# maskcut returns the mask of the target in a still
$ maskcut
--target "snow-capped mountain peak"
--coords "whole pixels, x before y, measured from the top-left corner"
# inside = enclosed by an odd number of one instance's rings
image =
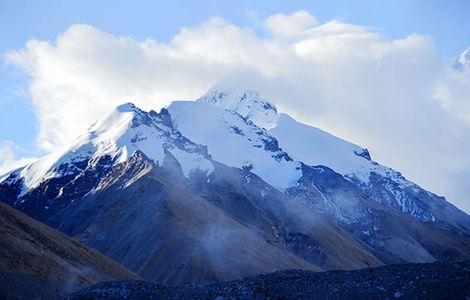
[[[277,140],[280,148],[287,151],[293,160],[302,162],[312,165],[323,165],[331,168],[342,175],[349,177],[354,176],[364,182],[368,182],[372,171],[378,172],[378,167],[371,159],[368,151],[354,144],[332,135],[317,128],[298,122],[293,118],[286,114],[278,111],[274,105],[263,97],[255,90],[216,86],[196,101],[210,104],[236,114],[249,121],[258,127],[266,129],[268,134]],[[210,139],[202,143],[207,143],[212,150]],[[172,114],[178,114],[175,110]],[[186,134],[184,129],[182,134]]]
[[[372,160],[368,150],[330,134],[318,128],[298,122],[287,114],[278,112],[276,108],[254,91],[234,88],[214,88],[204,96],[198,99],[196,103],[175,103],[169,106],[169,110],[177,127],[182,134],[194,141],[208,146],[209,151],[214,159],[234,167],[241,167],[247,158],[256,157],[258,158],[249,162],[253,172],[281,191],[287,191],[298,183],[304,176],[299,166],[299,162],[309,166],[326,166],[342,176],[348,181],[360,187],[364,192],[369,193],[376,181],[385,178],[394,184],[387,185],[385,193],[395,194],[392,201],[385,195],[380,201],[390,201],[402,211],[407,212],[420,219],[427,220],[433,219],[433,215],[427,213],[416,204],[413,195],[399,194],[403,189],[415,189],[415,185],[407,180],[399,173]],[[277,161],[269,151],[259,151],[256,137],[249,136],[245,133],[252,131],[256,132],[256,128],[263,129],[259,132],[272,140],[288,160]],[[229,137],[235,139],[244,139],[248,147],[244,148],[238,142],[236,147],[230,147]],[[235,115],[244,121],[233,119],[229,115]],[[213,109],[230,113],[223,115]],[[213,132],[216,127],[225,132]],[[226,135],[233,128],[237,129],[232,134]],[[199,127],[193,127],[198,121]],[[249,129],[251,123],[255,128]]]
[[[143,111],[131,103],[118,106],[90,127],[86,133],[79,137],[68,147],[44,157],[20,169],[13,171],[0,179],[0,184],[11,185],[16,182],[19,202],[24,195],[48,180],[64,177],[75,178],[90,168],[102,172],[128,160],[137,152],[141,152],[159,166],[163,166],[167,157],[172,156],[179,164],[184,175],[189,179],[195,170],[208,176],[214,173],[216,162],[253,173],[281,192],[288,193],[301,187],[323,196],[332,207],[336,207],[335,200],[329,199],[327,194],[319,191],[307,181],[320,169],[326,168],[365,194],[372,196],[378,202],[385,203],[420,220],[435,220],[437,210],[428,210],[429,201],[442,202],[440,198],[423,190],[407,180],[399,173],[372,160],[366,149],[311,126],[298,122],[287,114],[277,112],[276,107],[252,90],[232,88],[215,88],[196,101],[176,101],[158,113],[154,111]],[[333,209],[349,222],[356,222],[358,214],[345,218],[343,212],[354,205],[348,202],[343,208]]]
[[[263,98],[261,96],[257,91],[234,88],[227,88],[223,89],[219,88],[215,88],[210,90],[207,94],[196,100],[197,101],[208,103],[236,113],[249,120],[259,127],[269,129],[275,125],[279,116],[278,115],[275,105]]]
[[[47,155],[36,161],[6,175],[1,179],[12,182],[22,180],[22,195],[38,186],[43,182],[49,179],[66,176],[76,176],[87,166],[98,163],[102,157],[108,157],[108,166],[124,162],[135,153],[139,151],[144,153],[157,164],[162,164],[168,152],[178,160],[185,175],[189,176],[191,172],[197,169],[204,172],[209,173],[213,170],[213,164],[208,160],[206,148],[193,143],[184,137],[172,126],[171,117],[166,109],[162,109],[160,113],[153,111],[147,112],[140,109],[131,103],[126,103],[115,108],[91,126],[86,133],[81,135],[69,146]]]
[[[468,47],[465,51],[456,58],[454,63],[453,66],[456,70],[462,70],[468,66],[470,65],[470,47]]]

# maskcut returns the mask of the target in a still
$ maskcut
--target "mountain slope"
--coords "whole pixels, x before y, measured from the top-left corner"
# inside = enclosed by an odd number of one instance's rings
[[[130,104],[119,106],[95,124],[69,147],[7,174],[0,179],[0,199],[39,220],[85,242],[148,279],[169,284],[195,283],[238,278],[259,273],[292,268],[315,270],[354,269],[385,264],[442,260],[470,259],[470,217],[445,200],[408,181],[399,173],[372,160],[367,150],[315,128],[298,122],[281,112],[254,91],[214,90],[196,101],[177,101],[159,112],[146,112]]]
[[[84,287],[102,281],[132,279],[139,279],[140,277],[101,254],[32,219],[0,202],[0,298],[14,298],[29,299],[37,297],[54,298]]]
[[[218,279],[229,279],[281,269],[301,268],[319,270],[319,268],[287,252],[272,246],[264,240],[252,229],[227,216],[213,205],[184,187],[175,183],[142,154],[138,153],[127,162],[117,166],[103,182],[107,186],[95,194],[73,203],[63,211],[46,222],[94,247],[150,280],[170,284],[205,282]]]

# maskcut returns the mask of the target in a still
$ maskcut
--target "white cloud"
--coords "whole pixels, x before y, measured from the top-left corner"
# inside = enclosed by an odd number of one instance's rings
[[[447,69],[444,74],[436,89],[435,96],[450,113],[454,113],[460,118],[470,124],[470,98],[469,100],[470,92],[470,63],[459,71],[452,68]]]
[[[271,31],[274,36],[283,37],[291,37],[296,36],[300,34],[306,30],[313,27],[317,25],[318,23],[317,19],[308,12],[306,11],[298,11],[294,13],[289,15],[279,13],[275,14],[267,18],[264,23],[267,28]]]
[[[11,170],[18,168],[27,164],[37,159],[38,158],[32,157],[22,157],[20,158],[16,157],[16,153],[20,150],[17,145],[10,141],[2,141],[0,144],[0,175],[4,174]]]
[[[52,150],[71,141],[110,108],[126,101],[131,101],[144,108],[158,109],[175,99],[195,99],[221,79],[236,85],[245,85],[259,90],[284,110],[304,121],[327,130],[370,149],[375,159],[399,170],[428,189],[447,196],[461,207],[470,210],[470,185],[470,149],[468,117],[470,113],[470,74],[446,69],[443,65],[432,39],[426,36],[412,35],[399,39],[390,39],[364,27],[335,21],[319,25],[313,16],[303,11],[288,15],[279,14],[270,17],[264,22],[273,35],[265,38],[259,36],[254,30],[227,23],[222,18],[212,18],[196,27],[184,28],[168,43],[162,43],[150,38],[141,42],[131,37],[115,36],[88,25],[75,24],[58,37],[54,44],[35,40],[29,41],[24,49],[8,53],[6,57],[9,62],[20,65],[31,77],[30,93],[39,122],[38,146],[42,149]]]

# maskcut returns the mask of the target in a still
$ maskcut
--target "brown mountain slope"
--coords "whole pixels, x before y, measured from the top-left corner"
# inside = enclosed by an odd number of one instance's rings
[[[46,299],[55,298],[61,295],[98,282],[108,280],[139,279],[140,277],[103,255],[71,239],[65,235],[45,225],[34,220],[20,212],[0,202],[0,298],[29,299],[37,297],[42,297]]]

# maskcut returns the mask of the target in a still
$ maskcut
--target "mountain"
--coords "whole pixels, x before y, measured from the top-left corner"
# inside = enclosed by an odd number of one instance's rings
[[[215,282],[208,285],[171,287],[136,281],[114,282],[104,282],[70,295],[67,299],[121,299],[122,295],[135,299],[273,299],[392,299],[396,298],[413,299],[466,299],[470,292],[470,265],[466,263],[447,263],[440,262],[434,263],[385,266],[352,271],[337,271],[321,272],[297,271],[293,270],[260,275],[235,281],[223,282]]]
[[[94,124],[68,147],[0,177],[0,200],[104,253],[148,280],[168,284],[201,283],[217,280],[230,280],[261,273],[290,269],[322,270],[341,269],[347,270],[393,263],[427,262],[470,258],[470,217],[440,197],[405,179],[400,173],[373,161],[367,150],[313,127],[298,122],[287,114],[279,113],[274,105],[254,91],[215,88],[195,101],[176,101],[159,112],[142,110],[129,103],[119,106]]]
[[[454,69],[460,71],[462,71],[470,65],[470,47],[469,47],[455,59],[453,66]]]
[[[263,178],[281,190],[285,191],[299,188],[299,178],[304,177],[309,166],[324,166],[332,170],[360,189],[367,195],[377,201],[406,213],[419,220],[453,222],[458,227],[464,226],[468,231],[468,216],[451,205],[442,198],[425,191],[415,184],[406,180],[400,173],[380,165],[372,160],[367,150],[329,134],[319,129],[298,122],[286,114],[278,114],[274,106],[269,106],[265,110],[272,111],[266,115],[259,113],[257,117],[252,117],[254,110],[262,111],[267,102],[256,93],[246,93],[235,89],[226,91],[213,90],[197,101],[203,103],[215,103],[217,107],[222,107],[247,120],[254,125],[251,130],[264,129],[266,136],[261,138],[261,142],[270,140],[273,148],[282,149],[287,155],[285,160],[281,160],[277,167],[281,168],[282,162],[287,161],[283,170],[287,177],[283,178],[284,182],[274,182],[281,177],[277,174],[269,175],[272,163],[264,170],[257,170]],[[180,109],[176,106],[180,103],[174,103],[169,109],[175,120],[177,128],[190,139],[208,146],[214,158],[229,165],[240,166],[240,162],[230,161],[237,156],[242,160],[246,157],[235,154],[239,148],[231,148],[235,152],[224,156],[227,150],[219,143],[220,139],[211,139],[212,128],[222,128],[217,124],[213,123],[209,128],[205,127],[191,128],[191,123],[202,117],[207,108],[196,110],[193,105],[184,104],[187,108]],[[335,213],[346,222],[353,221],[358,218],[362,211],[344,211],[345,207],[338,205]],[[245,99],[249,94],[254,100],[249,112],[244,107],[233,107],[231,98]],[[245,139],[256,141],[252,136],[245,135]],[[218,121],[223,120],[228,116],[220,116]],[[252,142],[250,146],[257,147],[256,142]],[[275,118],[271,116],[271,112],[277,113]],[[218,153],[216,149],[220,149],[224,153]],[[181,116],[179,110],[184,110]],[[190,114],[187,110],[194,110]],[[321,198],[321,191],[317,195]],[[229,100],[226,104],[225,99]]]
[[[105,256],[71,239],[65,235],[45,225],[40,223],[0,202],[0,299],[31,299],[39,297],[46,299],[54,299],[76,290],[102,281],[140,279],[137,275],[129,271]]]

